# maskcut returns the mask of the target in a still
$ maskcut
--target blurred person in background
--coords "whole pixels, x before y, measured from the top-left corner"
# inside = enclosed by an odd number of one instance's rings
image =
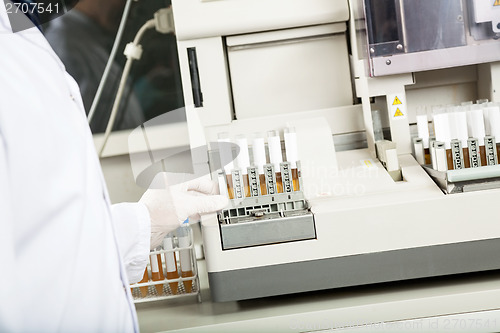
[[[44,31],[45,36],[56,53],[64,64],[68,73],[72,75],[79,84],[85,109],[88,114],[112,49],[116,32],[118,28],[125,4],[125,0],[79,0],[72,10],[50,22],[50,24]],[[122,72],[122,68],[116,61],[112,65],[110,73],[94,116],[90,125],[93,133],[104,132],[110,115]],[[126,86],[114,126],[114,130],[129,129],[139,126],[145,120],[141,106],[129,80]],[[123,56],[123,52],[118,52],[118,56]]]

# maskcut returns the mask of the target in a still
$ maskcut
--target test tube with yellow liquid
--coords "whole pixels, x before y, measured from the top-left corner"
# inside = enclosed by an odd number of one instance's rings
[[[476,105],[469,111],[467,111],[467,118],[469,133],[469,137],[477,139],[477,143],[479,147],[479,154],[480,166],[487,166],[486,156],[486,152],[485,143],[484,137],[486,136],[485,131],[485,126],[484,122],[483,109]]]
[[[162,266],[161,255],[159,254],[152,254],[154,255],[150,255],[152,281],[160,281],[164,280],[163,265]],[[158,295],[163,295],[163,284],[156,284],[154,285],[157,291]]]
[[[266,162],[265,144],[263,135],[260,132],[254,135],[252,144],[253,162],[254,166],[257,168],[259,176],[260,192],[261,195],[267,195],[265,176],[264,171],[264,166]]]
[[[182,278],[194,277],[192,261],[191,252],[189,248],[191,246],[190,241],[190,229],[189,224],[185,222],[182,226],[177,229],[177,233],[179,248],[180,248],[179,252],[181,273]],[[182,282],[186,293],[191,293],[192,289],[193,280],[187,280]]]
[[[280,165],[283,161],[280,136],[278,131],[268,131],[268,147],[270,163],[274,165],[275,174],[276,180],[276,193],[283,193],[283,187],[281,173],[280,169]]]
[[[173,233],[169,233],[163,240],[163,249],[168,252],[164,252],[166,271],[166,276],[167,280],[179,279],[179,273],[178,273],[176,257],[174,250],[173,241]],[[169,284],[172,294],[177,294],[178,290],[178,281],[173,282],[169,282]]]
[[[470,168],[470,161],[468,149],[468,129],[466,112],[464,111],[462,107],[458,107],[455,111],[456,112],[455,117],[458,135],[457,139],[460,140],[462,148],[462,155],[464,162],[464,168]]]
[[[146,297],[148,293],[148,286],[141,286],[143,287],[139,287],[140,293],[142,297]],[[142,280],[137,283],[147,283],[149,280],[148,272],[147,267],[144,272],[144,274]],[[131,290],[132,292],[132,287]]]
[[[298,152],[297,141],[297,137],[296,132],[294,127],[289,127],[284,129],[284,138],[285,146],[286,160],[290,163],[293,185],[293,191],[300,191],[299,179],[299,175],[297,162],[299,161]]]
[[[498,158],[497,164],[500,164],[500,107],[497,105],[493,104],[489,109],[489,118],[490,134],[495,138],[496,146],[497,160]]]
[[[232,185],[233,184],[232,173],[231,173],[234,168],[232,149],[232,146],[230,142],[229,135],[226,131],[218,134],[219,151],[221,166],[224,171],[226,175],[226,179],[227,189],[229,199],[234,199],[234,193]]]
[[[248,149],[248,142],[247,138],[243,135],[237,135],[235,142],[239,147],[239,152],[236,158],[237,166],[241,170],[243,182],[243,187],[244,197],[251,197],[249,184],[248,167],[250,167],[250,161]]]

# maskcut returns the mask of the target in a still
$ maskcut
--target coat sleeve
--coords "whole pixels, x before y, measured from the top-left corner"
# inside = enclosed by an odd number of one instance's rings
[[[17,304],[16,300],[18,288],[15,279],[16,266],[15,253],[15,234],[13,229],[14,223],[14,215],[10,192],[11,186],[9,168],[7,157],[7,151],[0,127],[0,267],[2,267],[0,274],[0,332],[11,331],[17,331],[15,324],[19,322],[17,317],[19,313],[16,308]]]
[[[117,240],[124,265],[126,269],[128,277],[130,283],[134,283],[139,282],[142,278],[149,258],[151,230],[149,212],[143,203],[121,203],[112,205],[111,209]]]

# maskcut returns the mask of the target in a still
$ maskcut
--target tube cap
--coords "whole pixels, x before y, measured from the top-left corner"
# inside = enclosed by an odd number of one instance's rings
[[[426,114],[421,114],[423,115],[418,115],[416,116],[418,137],[422,139],[424,148],[429,148],[429,134],[428,119]]]
[[[490,126],[490,134],[495,137],[495,141],[500,144],[500,107],[496,106],[494,106],[488,108],[489,122]]]
[[[457,132],[458,136],[457,139],[461,141],[462,145],[462,147],[467,147],[467,141],[469,136],[468,133],[467,116],[465,111],[460,111],[455,113],[455,119],[457,128]]]
[[[473,110],[467,111],[468,125],[469,132],[469,136],[478,139],[479,146],[484,146],[485,128],[484,123],[483,110],[479,108],[474,108]]]
[[[268,147],[269,151],[270,163],[274,164],[274,165],[276,171],[280,170],[280,165],[283,161],[282,156],[281,143],[280,139],[279,132],[275,131],[272,131],[268,132]]]
[[[231,174],[231,170],[234,169],[233,157],[231,144],[230,143],[229,135],[227,132],[223,132],[218,134],[218,142],[222,144],[219,145],[219,151],[221,164],[226,174]]]
[[[285,128],[284,132],[284,136],[286,156],[287,161],[290,163],[292,169],[298,168],[297,167],[297,161],[299,160],[298,155],[297,140],[297,136],[295,130],[295,128],[291,127],[289,128]]]
[[[447,113],[440,113],[434,115],[434,125],[436,136],[436,141],[444,143],[445,147],[445,149],[451,149],[451,140],[449,118]]]
[[[246,175],[248,171],[247,169],[250,165],[250,161],[248,149],[248,142],[247,138],[243,135],[238,135],[235,140],[236,144],[238,145],[240,150],[238,156],[237,155],[236,160],[238,167],[242,170],[242,174]]]
[[[263,136],[261,133],[257,133],[254,137],[252,145],[253,159],[254,165],[258,168],[259,174],[264,174],[264,171],[263,166],[267,163],[266,160],[265,145]]]

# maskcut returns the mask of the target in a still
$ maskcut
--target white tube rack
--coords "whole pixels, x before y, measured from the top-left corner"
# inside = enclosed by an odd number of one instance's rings
[[[175,233],[173,239],[173,249],[166,250],[164,249],[151,251],[149,255],[160,255],[161,259],[161,267],[158,267],[163,270],[164,280],[152,281],[152,270],[150,260],[148,260],[148,264],[146,268],[148,275],[148,282],[131,284],[130,286],[133,298],[135,303],[140,303],[185,297],[189,297],[196,296],[198,302],[201,302],[200,284],[194,247],[193,234],[191,227],[187,227],[189,238],[189,245],[183,247],[179,246],[177,232],[180,228]],[[190,277],[182,277],[180,263],[180,251],[189,251],[189,255],[191,259],[191,268],[194,275]],[[168,279],[166,266],[165,253],[176,253],[176,266],[179,277],[174,279]],[[183,282],[191,281],[192,285],[191,292],[187,292]],[[178,284],[177,293],[172,292],[170,284],[177,282]],[[157,285],[162,285],[163,295],[159,294],[156,288]],[[143,295],[140,289],[142,287],[147,287],[147,294]]]

